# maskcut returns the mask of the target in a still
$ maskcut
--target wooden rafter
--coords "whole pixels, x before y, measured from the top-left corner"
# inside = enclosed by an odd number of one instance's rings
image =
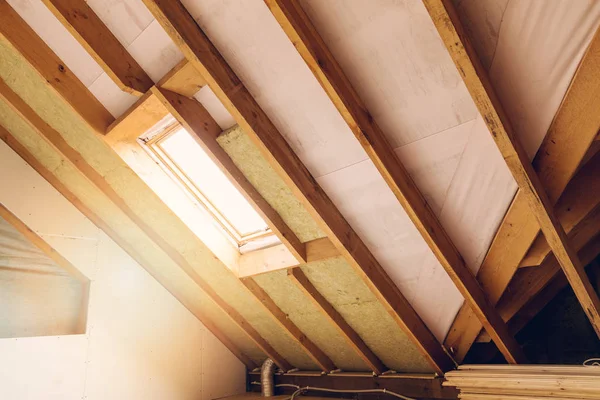
[[[106,109],[91,93],[32,29],[22,19],[5,0],[0,0],[0,35],[22,54],[41,76],[46,84],[50,87],[69,104],[72,109],[76,112],[98,133],[103,133],[115,119]]]
[[[560,198],[555,207],[556,214],[569,237],[572,242],[579,236],[581,236],[581,232],[588,225],[585,221],[586,217],[596,208],[600,207],[600,196],[597,195],[600,191],[600,154],[597,154],[583,167],[579,171],[569,183],[564,193]],[[551,250],[543,235],[538,235],[520,264],[519,267],[527,267],[540,265],[549,254]]]
[[[254,342],[262,351],[275,361],[278,366],[285,370],[291,369],[291,365],[244,319],[242,315],[221,298],[211,286],[197,273],[192,265],[156,231],[143,221],[96,170],[86,162],[83,156],[68,144],[60,134],[40,117],[2,80],[0,80],[0,99],[6,102],[24,121],[80,171],[83,175],[87,179],[102,192],[120,209],[160,248],[200,287]]]
[[[296,235],[287,225],[280,216],[252,185],[237,167],[229,156],[221,147],[216,139],[222,131],[220,127],[201,104],[195,100],[161,88],[153,87],[152,93],[168,111],[197,141],[213,161],[244,196],[297,259],[301,262],[306,262],[306,248]]]
[[[585,273],[584,268],[555,214],[552,203],[511,126],[482,65],[468,39],[451,2],[442,0],[424,0],[425,5],[440,35],[459,71],[496,144],[504,158],[520,190],[527,202],[553,252],[596,332],[600,337],[600,300]]]
[[[381,361],[368,347],[356,332],[345,320],[341,315],[325,298],[316,288],[305,275],[299,267],[288,270],[288,275],[291,279],[338,330],[347,342],[376,375],[382,374],[386,369],[385,365]]]
[[[336,370],[335,366],[331,359],[314,343],[290,320],[288,316],[275,302],[266,292],[263,288],[259,286],[253,278],[241,278],[244,284],[256,297],[265,308],[274,318],[279,324],[294,340],[299,346],[303,348],[308,356],[326,373]]]
[[[215,324],[205,316],[197,311],[194,306],[186,301],[185,297],[180,296],[175,287],[152,269],[147,266],[153,264],[134,249],[131,245],[76,196],[51,172],[30,153],[11,133],[0,125],[0,139],[4,142],[17,154],[84,215],[96,226],[103,231],[113,240],[154,278],[164,286],[166,290],[174,296],[179,301],[213,334],[249,369],[255,368],[256,364],[247,356],[217,328]]]
[[[428,204],[382,132],[337,62],[314,27],[308,16],[296,0],[266,0],[267,5],[281,26],[303,58],[381,174],[392,191],[432,251],[487,331],[494,337],[494,341],[510,363],[525,362],[525,357],[520,347],[490,302],[448,235]]]
[[[544,186],[554,202],[565,192],[565,196],[577,197],[577,193],[566,194],[568,180],[581,164],[585,162],[596,153],[590,144],[600,128],[600,115],[597,111],[600,106],[600,71],[597,67],[600,62],[600,30],[598,30],[588,48],[571,83],[570,87],[533,162],[535,169],[541,176],[554,177],[545,179]],[[539,232],[539,226],[535,218],[531,213],[527,201],[522,193],[518,191],[495,237],[478,273],[478,279],[491,301],[496,304],[507,287],[519,264]],[[458,314],[445,341],[446,346],[455,350],[454,355],[461,361],[482,328],[467,305],[463,305]]]
[[[377,261],[309,172],[259,105],[194,20],[180,1],[162,0],[144,0],[144,3],[190,62],[203,76],[212,90],[261,151],[265,158],[312,215],[343,256],[354,268],[400,326],[438,373],[442,373],[454,367],[453,361]]]
[[[121,90],[140,97],[154,84],[152,80],[103,22],[87,4],[84,0],[43,0],[44,3],[63,25],[87,51]]]

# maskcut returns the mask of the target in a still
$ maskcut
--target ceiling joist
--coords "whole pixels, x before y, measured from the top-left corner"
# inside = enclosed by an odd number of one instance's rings
[[[346,259],[355,269],[394,318],[396,322],[412,340],[437,372],[442,373],[452,368],[454,364],[452,360],[375,258],[321,188],[250,93],[197,24],[180,1],[152,0],[144,0],[144,3],[194,67],[201,72],[207,83],[238,123],[251,138],[274,169],[300,200]]]
[[[527,202],[554,254],[562,268],[578,299],[596,332],[600,337],[600,300],[586,275],[582,264],[567,237],[554,212],[553,205],[519,141],[515,134],[505,113],[495,94],[486,72],[467,37],[451,2],[442,0],[424,0],[425,5],[443,41],[458,69],[497,146],[504,158],[520,190]]]
[[[346,76],[299,3],[294,0],[266,0],[267,5],[281,26],[303,58],[377,168],[400,203],[456,286],[488,332],[494,337],[494,341],[510,363],[525,363],[525,357],[520,347],[492,305],[487,299],[477,281],[405,168]]]
[[[84,0],[43,0],[44,3],[63,25],[87,51],[121,90],[136,96],[141,96],[153,86],[153,81],[102,21],[88,5]]]

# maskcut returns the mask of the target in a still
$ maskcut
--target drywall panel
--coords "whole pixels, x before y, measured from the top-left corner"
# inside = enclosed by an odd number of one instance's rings
[[[342,316],[386,366],[391,369],[404,372],[431,372],[431,367],[413,343],[398,326],[384,307],[375,297],[366,285],[343,258],[339,257],[303,265],[302,270],[317,289]]]
[[[324,314],[308,299],[304,293],[287,275],[287,270],[280,270],[258,275],[253,278],[277,304],[291,321],[320,349],[333,361],[334,365],[343,370],[350,371],[366,371],[370,368],[362,361]]]
[[[159,248],[158,243],[150,241],[144,233],[140,238],[138,225],[129,226],[123,232],[125,239],[136,246],[140,254],[153,261],[155,277],[163,274],[170,279],[172,274],[178,278],[184,270],[188,276],[198,275],[217,291],[222,298],[239,312],[265,338],[294,365],[306,369],[315,369],[315,365],[295,343],[290,339],[267,311],[263,310],[258,301],[220,260],[210,250],[119,157],[115,152],[57,97],[39,78],[29,65],[10,47],[0,40],[0,75],[11,88],[29,104],[37,113],[60,133],[68,145],[80,153],[82,158],[101,175],[105,182],[144,223],[164,240],[165,245]],[[34,134],[28,133],[26,146],[34,153],[41,147],[46,148],[38,159],[49,160],[49,169],[59,173],[71,167]],[[122,232],[121,224],[132,224],[127,217],[123,219],[121,210],[114,212],[114,203],[106,206],[114,213],[110,216],[102,207],[95,211],[102,217],[106,217],[118,232]],[[13,125],[23,125],[22,121],[10,119],[10,111],[5,119]],[[18,135],[21,141],[21,130],[8,127],[10,131]],[[158,258],[171,268],[159,268]],[[76,184],[72,189],[77,195],[82,190]],[[165,259],[166,251],[176,255]],[[173,257],[183,259],[174,265]]]
[[[213,337],[201,323],[107,236],[99,230],[89,237],[64,236],[58,231],[52,231],[52,226],[46,223],[49,214],[56,214],[56,210],[46,207],[45,204],[60,204],[66,201],[39,176],[31,172],[27,164],[15,162],[15,155],[1,143],[0,169],[4,170],[11,165],[11,175],[31,177],[19,186],[9,186],[11,190],[5,190],[5,178],[0,179],[0,202],[25,200],[16,217],[23,218],[30,212],[40,208],[47,217],[41,219],[46,231],[43,238],[92,280],[88,326],[86,335],[59,336],[16,339],[0,339],[0,398],[26,400],[48,399],[52,400],[124,398],[209,400],[213,398],[242,393],[245,389],[245,367]],[[77,221],[81,216],[75,208],[67,203],[61,210],[65,221]],[[45,197],[22,198],[32,192],[31,187],[40,187],[45,191]],[[69,231],[76,232],[77,226]]]
[[[383,0],[357,1],[333,0],[327,1],[307,0],[300,2],[320,34],[372,115],[394,148],[407,144],[474,119],[477,114],[475,107],[425,8],[421,1],[395,1]]]
[[[320,238],[325,236],[318,227],[315,221],[304,207],[264,158],[258,149],[240,127],[236,126],[221,134],[217,140],[243,174],[264,198],[282,218],[286,224],[298,237],[300,241],[305,242]]]

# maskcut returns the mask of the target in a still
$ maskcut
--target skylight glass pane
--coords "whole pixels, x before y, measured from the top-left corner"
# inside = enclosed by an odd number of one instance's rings
[[[164,152],[234,228],[241,237],[247,236],[257,232],[265,232],[269,227],[247,201],[213,162],[189,133],[181,128],[160,141],[160,147]]]

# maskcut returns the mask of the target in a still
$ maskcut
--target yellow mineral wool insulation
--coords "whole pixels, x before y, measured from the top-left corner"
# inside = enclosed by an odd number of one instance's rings
[[[302,265],[302,270],[317,289],[334,307],[387,367],[397,371],[419,373],[432,372],[431,367],[413,343],[401,330],[384,307],[375,297],[366,285],[347,262],[342,257],[337,257]]]
[[[142,181],[116,154],[101,138],[97,137],[90,127],[78,116],[54,93],[43,82],[30,65],[3,40],[0,40],[0,77],[41,117],[59,132],[69,145],[80,153],[83,158],[101,175],[108,184],[143,221],[160,236],[193,267],[195,271],[215,289],[223,299],[237,310],[280,354],[296,367],[316,370],[316,366],[298,345],[293,342],[226,266],[217,259],[214,255],[189,229]]]
[[[330,358],[337,367],[347,371],[368,371],[369,367],[362,360],[325,315],[316,307],[287,275],[287,269],[265,273],[253,278],[277,304],[293,323],[319,348]]]
[[[237,125],[222,133],[217,139],[219,143],[250,182],[282,218],[289,227],[298,237],[300,241],[305,242],[320,238],[325,236],[318,227],[315,221],[304,207],[264,158],[258,149],[238,125]]]

